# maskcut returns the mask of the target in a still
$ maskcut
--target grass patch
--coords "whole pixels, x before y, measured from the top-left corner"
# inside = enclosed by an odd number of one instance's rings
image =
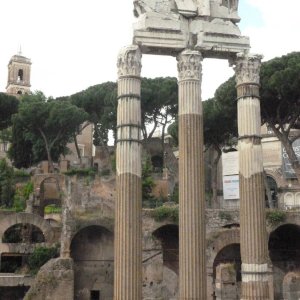
[[[44,214],[48,214],[61,213],[62,211],[62,207],[57,206],[54,204],[53,204],[46,206],[44,209]]]

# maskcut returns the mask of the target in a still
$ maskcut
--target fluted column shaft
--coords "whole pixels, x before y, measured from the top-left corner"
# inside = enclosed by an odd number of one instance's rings
[[[261,56],[257,55],[252,55],[238,54],[235,69],[236,75],[238,102],[239,161],[240,195],[240,222],[241,244],[242,274],[242,294],[241,299],[245,300],[251,299],[256,300],[265,299],[269,299],[268,276],[268,258],[267,239],[265,209],[265,195],[263,177],[263,162],[260,130],[261,126],[260,101],[259,98],[259,74],[261,62]]]
[[[201,79],[202,65],[201,67],[202,56],[198,51],[184,50],[178,57],[179,89],[179,197],[179,300],[202,300],[206,299],[206,274],[205,251],[206,247],[205,242],[205,210],[204,187],[203,143],[203,125],[201,95]]]
[[[118,59],[118,100],[117,123],[117,144],[116,157],[117,179],[117,195],[115,213],[115,242],[114,247],[115,251],[114,264],[114,300],[142,300],[142,254],[141,213],[141,145],[140,141],[141,127],[141,111],[140,98],[141,80],[140,76],[141,68],[141,52],[137,46],[130,46],[121,50]]]

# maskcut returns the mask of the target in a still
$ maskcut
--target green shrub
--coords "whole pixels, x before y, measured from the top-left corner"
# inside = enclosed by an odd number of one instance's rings
[[[5,159],[1,159],[0,162],[0,205],[3,207],[12,207],[13,203],[13,200],[15,192],[14,171],[12,167],[10,167]]]
[[[172,196],[171,197],[171,201],[172,201],[178,204],[179,202],[179,186],[180,185],[176,184],[173,190]]]
[[[168,219],[173,222],[178,223],[179,219],[179,213],[178,206],[161,206],[154,209],[153,210],[151,214],[155,221],[160,222],[164,220]]]
[[[33,184],[32,182],[28,182],[27,184],[17,189],[13,199],[13,208],[16,212],[20,212],[25,210],[26,206],[26,200],[28,200],[30,195],[33,191]]]
[[[14,177],[17,178],[30,178],[30,174],[29,174],[26,172],[25,171],[16,169],[15,171],[14,169]]]
[[[44,208],[44,214],[62,213],[60,212],[62,212],[62,208],[58,206],[54,205],[56,204],[52,204],[47,206]]]
[[[30,270],[31,274],[36,274],[42,265],[43,265],[48,261],[53,258],[55,258],[59,255],[57,247],[49,247],[51,248],[45,247],[37,247],[33,252],[33,253],[29,255],[28,259],[28,263]]]
[[[88,168],[84,169],[72,169],[65,172],[63,173],[66,175],[72,176],[75,175],[82,176],[84,177],[89,176],[94,177],[96,173],[96,171],[92,168]]]
[[[266,214],[266,218],[268,223],[273,226],[275,226],[280,223],[285,221],[286,217],[286,213],[284,211],[276,210],[271,210],[273,211],[268,211]]]

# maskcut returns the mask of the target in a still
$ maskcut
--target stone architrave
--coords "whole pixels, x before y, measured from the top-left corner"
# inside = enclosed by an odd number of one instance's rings
[[[156,54],[163,54],[176,56],[185,49],[190,48],[201,52],[203,57],[222,58],[233,58],[237,53],[250,49],[248,37],[242,36],[237,24],[240,20],[238,13],[238,0],[152,0],[134,0],[134,11],[135,15],[138,19],[134,26],[134,35],[133,39],[134,43],[139,45],[143,53]]]
[[[261,128],[261,121],[259,91],[259,75],[262,55],[251,55],[240,53],[237,57],[235,64],[238,102],[239,161],[240,191],[240,218],[241,222],[240,226],[241,242],[242,276],[242,294],[241,299],[246,300],[270,299],[269,294],[268,280],[269,276],[268,271],[268,254],[265,209],[265,193],[264,188],[262,152],[260,128]]]
[[[179,91],[179,200],[179,299],[191,300],[195,299],[199,300],[206,299],[206,270],[205,253],[206,249],[205,234],[205,209],[204,186],[203,142],[203,124],[201,94],[202,64],[202,56],[199,51],[185,50],[178,57]]]
[[[118,100],[117,123],[117,148],[116,152],[117,174],[117,195],[115,213],[115,241],[114,247],[115,251],[114,264],[114,300],[142,300],[142,254],[141,199],[141,111],[140,97],[141,81],[140,75],[141,69],[141,53],[138,46],[128,46],[121,50],[118,57]]]

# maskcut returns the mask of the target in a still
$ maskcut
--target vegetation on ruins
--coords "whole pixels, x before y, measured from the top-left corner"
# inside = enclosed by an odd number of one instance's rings
[[[149,156],[147,156],[144,160],[142,164],[142,199],[143,207],[145,207],[152,208],[156,206],[156,200],[152,194],[152,190],[155,184],[152,175],[152,167],[151,160]]]
[[[165,220],[169,220],[173,222],[178,224],[179,220],[179,213],[178,206],[159,206],[161,207],[154,208],[151,212],[151,216],[153,217],[155,221],[160,222]]]
[[[275,226],[285,221],[286,217],[286,212],[285,212],[281,210],[271,210],[266,212],[266,217],[267,223],[271,225],[271,226]]]
[[[54,204],[51,204],[47,206],[44,209],[44,214],[60,214],[62,211],[62,207],[58,206]]]
[[[13,125],[20,130],[13,131],[12,148],[10,152],[10,156],[14,164],[22,160],[17,159],[19,155],[23,156],[24,154],[20,152],[20,141],[28,142],[28,146],[27,150],[32,149],[29,151],[32,161],[38,161],[44,159],[46,155],[51,171],[54,171],[53,160],[58,160],[60,155],[66,153],[66,144],[71,141],[74,131],[87,119],[87,114],[81,109],[72,104],[68,101],[58,101],[51,98],[46,98],[42,92],[37,92],[31,95],[25,95],[20,103],[18,112],[13,119]]]
[[[28,180],[29,178],[28,174],[19,170],[14,170],[14,168],[10,166],[4,158],[0,162],[0,205],[2,209],[10,209],[16,211],[23,211],[26,206],[26,200],[28,200],[29,196],[33,191],[33,184],[29,181],[22,184],[16,185],[17,182],[24,178]]]
[[[12,207],[13,203],[13,199],[15,192],[14,174],[13,169],[14,168],[10,167],[5,159],[1,159],[3,160],[0,160],[0,205],[3,207]]]
[[[42,265],[43,265],[48,261],[53,258],[55,258],[59,256],[58,248],[56,247],[36,247],[33,252],[33,253],[29,255],[28,259],[28,263],[30,270],[31,274],[36,274]]]
[[[72,176],[76,175],[84,177],[88,176],[89,177],[93,177],[97,174],[96,173],[95,169],[91,168],[87,168],[83,169],[79,168],[80,169],[71,169],[63,173],[66,175],[71,176]]]

